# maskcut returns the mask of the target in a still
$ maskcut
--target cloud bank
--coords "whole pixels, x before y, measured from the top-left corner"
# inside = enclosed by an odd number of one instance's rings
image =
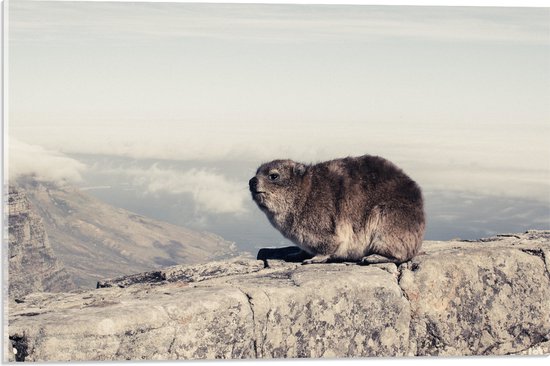
[[[135,186],[144,188],[144,192],[151,193],[188,194],[192,197],[196,213],[223,214],[241,214],[247,211],[245,203],[248,199],[248,188],[245,183],[235,181],[215,171],[204,169],[196,169],[178,170],[171,168],[161,168],[156,163],[148,168],[125,167],[111,168],[100,168],[104,173],[110,171],[129,177]],[[25,176],[32,176],[35,180],[57,183],[70,183],[74,184],[85,183],[83,175],[89,167],[79,161],[54,150],[37,145],[26,143],[14,138],[9,138],[7,159],[9,181]],[[82,189],[99,188],[84,186]],[[109,186],[98,186],[103,189]]]
[[[134,177],[134,185],[145,187],[147,193],[190,194],[194,200],[195,208],[198,213],[229,214],[240,214],[246,212],[245,202],[248,198],[248,193],[247,188],[242,182],[238,182],[231,180],[219,173],[202,169],[192,169],[185,171],[179,171],[171,169],[160,168],[155,164],[148,169],[131,169],[126,172]]]
[[[78,182],[82,181],[82,173],[86,169],[86,165],[74,159],[68,157],[56,151],[46,149],[41,146],[28,144],[11,137],[8,143],[8,179],[13,180],[25,175],[33,176],[35,179],[43,181],[60,182],[66,181],[73,182]]]
[[[549,131],[547,127],[529,129],[527,124],[507,128],[479,125],[476,129],[476,138],[472,139],[470,131],[451,127],[444,129],[427,126],[376,125],[352,123],[289,126],[285,123],[278,123],[275,131],[265,128],[255,129],[253,125],[219,124],[213,125],[157,123],[153,126],[141,129],[123,123],[110,127],[111,136],[101,139],[99,135],[102,129],[95,126],[79,126],[84,139],[77,136],[64,142],[53,134],[44,145],[51,150],[62,145],[65,153],[81,153],[94,155],[121,156],[139,160],[143,159],[185,161],[195,161],[199,170],[183,172],[165,170],[155,167],[138,173],[150,179],[139,181],[151,191],[159,190],[190,193],[205,208],[213,208],[213,195],[220,191],[232,195],[232,189],[246,189],[216,173],[200,170],[201,162],[220,162],[237,161],[248,162],[255,167],[264,162],[279,158],[288,158],[307,163],[313,163],[335,158],[368,154],[383,156],[401,167],[425,188],[475,192],[513,197],[524,197],[550,202],[550,155],[546,141]],[[229,198],[228,202],[215,209],[222,212],[238,211],[241,206],[238,198]],[[57,165],[71,171],[75,161]],[[16,168],[24,171],[26,164],[13,161]],[[216,187],[214,192],[193,185]],[[30,159],[29,163],[37,166],[40,162]],[[35,143],[42,143],[38,135]]]

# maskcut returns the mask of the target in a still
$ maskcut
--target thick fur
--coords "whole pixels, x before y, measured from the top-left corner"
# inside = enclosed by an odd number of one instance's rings
[[[261,165],[249,183],[253,199],[275,227],[287,238],[314,257],[305,263],[312,263],[331,261],[362,261],[367,263],[388,262],[400,263],[408,260],[418,253],[422,243],[425,226],[422,194],[420,187],[400,169],[387,160],[377,156],[364,155],[360,157],[350,157],[328,161],[313,165],[306,165],[289,160],[277,160]]]

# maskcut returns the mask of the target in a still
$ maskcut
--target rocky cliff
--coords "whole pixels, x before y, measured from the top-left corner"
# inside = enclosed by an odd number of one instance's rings
[[[410,262],[397,266],[393,264],[363,266],[347,263],[304,265],[272,259],[277,256],[263,255],[264,260],[241,258],[192,266],[175,266],[161,270],[101,281],[98,289],[69,294],[31,294],[18,303],[9,303],[9,351],[16,350],[15,359],[29,361],[214,359],[218,358],[345,357],[435,355],[476,355],[543,354],[550,353],[550,231],[530,231],[524,234],[504,235],[478,241],[425,242],[421,253]]]
[[[8,262],[9,266],[8,275],[9,286],[8,293],[10,297],[20,297],[31,292],[42,291],[67,291],[75,288],[74,282],[55,255],[45,230],[42,220],[23,192],[12,186],[9,190],[8,201]]]

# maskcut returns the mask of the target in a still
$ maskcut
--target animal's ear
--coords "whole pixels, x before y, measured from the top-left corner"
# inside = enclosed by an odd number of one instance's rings
[[[303,176],[306,170],[306,166],[305,165],[300,163],[296,163],[294,166],[293,170],[294,174],[299,176]]]

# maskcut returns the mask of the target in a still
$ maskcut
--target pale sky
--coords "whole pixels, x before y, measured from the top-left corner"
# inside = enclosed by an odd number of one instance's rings
[[[264,161],[287,157],[306,162],[366,153],[382,155],[398,163],[424,186],[526,197],[550,201],[550,8],[497,8],[310,5],[262,5],[16,1],[9,3],[8,58],[8,135],[19,143],[20,151],[44,148],[51,152],[107,154],[150,158]]]

